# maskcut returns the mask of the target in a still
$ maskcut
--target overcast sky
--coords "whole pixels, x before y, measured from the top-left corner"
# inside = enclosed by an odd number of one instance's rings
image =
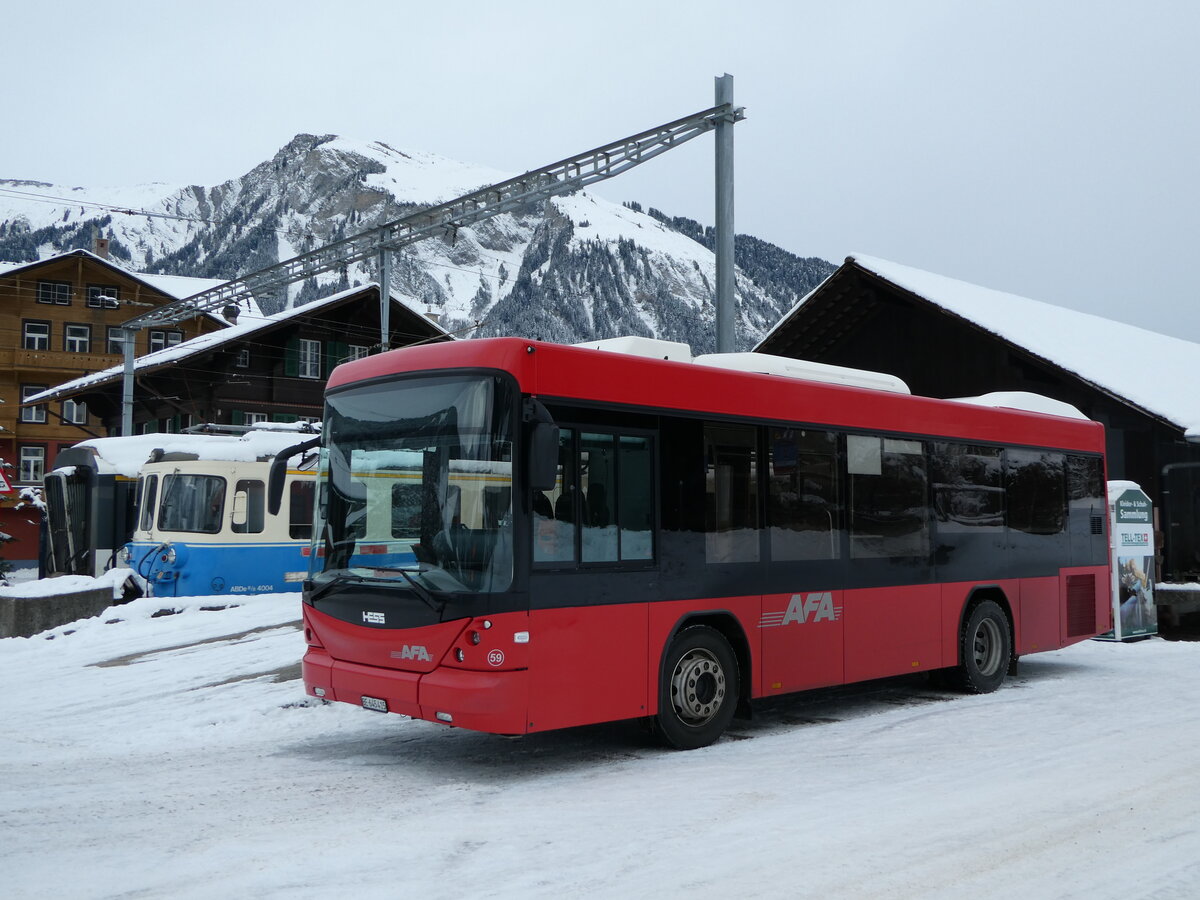
[[[158,181],[212,185],[244,173],[300,132],[332,133],[433,152],[514,172],[534,168],[713,105],[714,75],[734,74],[736,102],[748,111],[736,132],[736,230],[836,263],[855,251],[1200,340],[1200,306],[1192,270],[1200,242],[1200,129],[1195,98],[1200,81],[1200,2],[1060,2],[921,0],[753,2],[473,2],[326,2],[86,3],[12,4],[4,13],[7,127],[0,143],[0,176],[93,187]],[[613,201],[632,200],[712,224],[712,140],[703,138],[591,190]]]

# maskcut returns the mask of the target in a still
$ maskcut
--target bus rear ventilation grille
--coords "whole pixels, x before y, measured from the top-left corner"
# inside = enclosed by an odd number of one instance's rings
[[[1090,529],[1092,535],[1102,535],[1104,532],[1104,525],[1103,516],[1097,515],[1090,516]]]
[[[1095,634],[1096,630],[1096,580],[1094,575],[1068,575],[1066,579],[1067,607],[1067,636],[1072,637]]]

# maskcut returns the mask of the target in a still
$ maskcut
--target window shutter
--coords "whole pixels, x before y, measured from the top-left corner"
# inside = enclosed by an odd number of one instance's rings
[[[285,357],[284,372],[285,376],[294,377],[299,377],[299,338],[293,337],[288,339],[285,350]]]
[[[245,415],[244,411],[233,409],[230,414],[231,420],[231,424],[240,426],[245,424]]]
[[[341,363],[346,358],[349,353],[349,346],[347,343],[332,341],[326,343],[326,348],[325,375],[327,377],[334,367]]]

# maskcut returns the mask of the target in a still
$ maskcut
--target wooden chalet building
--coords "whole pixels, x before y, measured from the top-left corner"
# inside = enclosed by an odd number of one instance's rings
[[[16,542],[0,549],[0,557],[12,561],[37,557],[37,515],[18,508],[20,488],[40,485],[47,464],[66,446],[106,433],[99,418],[80,399],[70,399],[22,407],[23,400],[62,382],[112,366],[123,358],[120,325],[138,314],[217,285],[219,280],[133,273],[105,258],[106,243],[100,240],[97,254],[79,249],[34,262],[0,262],[0,410],[0,457],[11,466],[4,473],[13,490],[0,496],[0,531],[11,535]],[[136,353],[141,355],[223,328],[227,323],[218,316],[206,315],[172,328],[143,331],[137,338]]]
[[[325,383],[331,369],[340,362],[378,352],[380,341],[379,287],[371,283],[268,316],[242,313],[230,327],[136,359],[134,375],[134,433],[176,432],[197,424],[246,425],[262,422],[320,421]],[[58,385],[36,399],[42,402],[84,401],[108,434],[119,434],[122,413],[123,365],[114,365],[94,374]],[[393,297],[389,320],[390,342],[393,348],[424,341],[450,339],[438,324]]]
[[[914,393],[941,398],[978,396],[994,392],[1032,392],[1069,404],[1107,427],[1108,478],[1136,481],[1155,503],[1161,552],[1160,579],[1179,582],[1200,581],[1200,447],[1186,439],[1190,433],[1200,436],[1200,345],[1102,318],[978,286],[871,257],[850,256],[835,273],[797,304],[754,349],[759,352],[889,373],[904,379]]]

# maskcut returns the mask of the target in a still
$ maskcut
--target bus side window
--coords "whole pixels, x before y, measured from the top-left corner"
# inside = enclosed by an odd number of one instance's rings
[[[877,558],[923,557],[928,555],[930,530],[928,513],[926,462],[922,442],[867,435],[847,435],[847,458],[849,478],[851,558]]]
[[[1002,482],[1002,457],[1000,448],[934,441],[930,446],[930,466],[933,483],[933,510],[940,534],[977,534],[985,531],[1002,531],[1004,524],[1004,488]]]
[[[1063,453],[1022,449],[1008,449],[1005,453],[1008,527],[1012,530],[1038,535],[1057,535],[1065,530],[1066,508],[1066,485]]]
[[[704,448],[706,508],[705,522],[706,542],[706,561],[712,563],[755,562],[759,559],[757,427],[742,425],[706,424],[704,428]]]
[[[839,500],[837,434],[828,431],[774,428],[770,430],[768,498],[768,523],[770,535],[771,558],[777,561],[822,560],[837,559],[840,554],[840,533],[842,512]]]
[[[651,560],[654,556],[654,476],[652,444],[650,438],[624,435],[619,438],[618,458],[617,521],[619,533],[620,559],[625,560]]]
[[[534,498],[533,511],[534,533],[534,561],[540,563],[575,562],[575,528],[578,483],[574,454],[573,430],[560,427],[558,473],[555,487],[550,493],[536,492],[542,499]]]
[[[646,561],[654,559],[654,519],[655,501],[653,441],[651,437],[603,432],[577,433],[561,427],[557,484],[550,493],[535,492],[532,503],[534,563],[614,563]]]
[[[582,533],[581,549],[583,562],[609,562],[618,560],[617,533],[612,518],[611,503],[616,500],[612,489],[616,479],[615,435],[586,433],[580,437],[579,468],[584,512],[581,519]]]

